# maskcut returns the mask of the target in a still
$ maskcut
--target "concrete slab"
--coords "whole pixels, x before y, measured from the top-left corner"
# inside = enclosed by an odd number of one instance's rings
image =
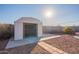
[[[74,38],[79,39],[79,36],[73,36]]]
[[[12,40],[12,38],[10,39],[6,47],[5,48],[5,49],[17,47],[22,46],[24,45],[33,43],[38,42],[43,40],[47,40],[53,38],[61,37],[61,35],[57,35],[55,36],[43,37],[42,38],[34,37],[29,37],[25,38],[22,40]]]
[[[29,44],[36,42],[38,38],[36,37],[27,37],[29,38],[25,38],[24,40],[9,40],[9,41],[6,47],[5,46],[6,49],[11,48],[12,48],[24,45]]]

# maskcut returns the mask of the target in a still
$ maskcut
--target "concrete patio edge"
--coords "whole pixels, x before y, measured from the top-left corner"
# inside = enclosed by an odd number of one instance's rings
[[[10,39],[8,43],[5,48],[6,49],[13,48],[25,45],[37,42],[39,42],[37,41],[36,40],[32,42],[25,40],[18,40],[14,41],[16,40],[12,41]],[[55,35],[57,36],[53,36],[42,38],[41,37],[39,41],[45,40],[47,40],[53,38],[57,38],[62,36],[60,35]]]

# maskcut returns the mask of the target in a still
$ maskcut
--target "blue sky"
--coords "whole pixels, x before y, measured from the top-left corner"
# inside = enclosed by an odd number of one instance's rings
[[[32,4],[28,4],[22,5],[24,4],[19,5],[15,4],[16,5],[8,4],[4,4],[0,5],[0,23],[12,23],[13,25],[14,21],[15,21],[21,17],[34,17],[38,19],[43,22],[44,25],[52,26],[55,25],[79,25],[79,5],[75,4],[75,5],[68,4],[70,5],[66,4],[65,5],[61,4],[56,4],[58,5],[51,4],[47,5],[43,4],[34,4],[36,5]],[[44,16],[42,11],[46,9],[49,9],[47,8],[51,8],[54,14],[55,14],[54,17],[53,15],[51,19],[47,19],[44,17],[42,16]]]

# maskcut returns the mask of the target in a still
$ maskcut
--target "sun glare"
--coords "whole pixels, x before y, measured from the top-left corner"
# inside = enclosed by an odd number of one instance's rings
[[[47,18],[52,18],[54,14],[54,11],[52,9],[48,9],[44,11],[44,16]]]

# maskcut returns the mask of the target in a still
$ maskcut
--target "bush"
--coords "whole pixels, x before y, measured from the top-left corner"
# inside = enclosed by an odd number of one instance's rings
[[[65,34],[75,34],[75,32],[72,28],[68,27],[65,27],[64,30],[63,30]]]
[[[0,39],[7,39],[13,36],[13,25],[9,24],[0,24]]]

